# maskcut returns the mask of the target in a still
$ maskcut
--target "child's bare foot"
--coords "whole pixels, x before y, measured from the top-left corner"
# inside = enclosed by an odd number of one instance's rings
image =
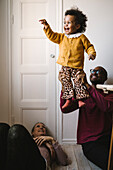
[[[62,109],[66,108],[67,107],[71,104],[71,99],[67,99],[65,103],[62,107]]]
[[[79,108],[85,105],[86,104],[82,101],[80,100],[78,101],[79,107]]]

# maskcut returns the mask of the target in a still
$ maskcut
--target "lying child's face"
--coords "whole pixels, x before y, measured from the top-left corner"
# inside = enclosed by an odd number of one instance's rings
[[[35,138],[36,137],[46,135],[46,128],[44,124],[42,123],[37,123],[34,128],[34,132],[33,130],[32,134]]]
[[[75,20],[75,16],[71,15],[66,15],[64,19],[64,30],[67,35],[76,33],[77,31],[80,27],[80,25],[78,24],[76,24]]]

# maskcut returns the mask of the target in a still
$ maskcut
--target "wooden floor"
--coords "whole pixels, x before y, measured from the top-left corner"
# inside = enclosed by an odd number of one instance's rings
[[[87,159],[83,154],[82,149],[80,145],[68,145],[66,144],[62,146],[63,149],[67,154],[69,158],[69,160],[72,162],[67,166],[60,166],[56,165],[56,164],[52,166],[52,170],[102,170],[89,161]]]

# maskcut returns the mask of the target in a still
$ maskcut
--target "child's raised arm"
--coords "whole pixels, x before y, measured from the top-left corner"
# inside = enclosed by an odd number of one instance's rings
[[[40,23],[44,25],[44,29],[47,29],[48,25],[47,21],[45,20],[47,19],[43,19],[39,20]]]

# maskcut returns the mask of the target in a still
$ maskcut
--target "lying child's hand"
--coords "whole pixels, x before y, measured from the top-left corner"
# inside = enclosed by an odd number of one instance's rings
[[[38,146],[41,146],[43,143],[48,142],[52,144],[54,144],[56,142],[53,137],[49,136],[41,136],[33,138],[35,140],[35,144],[36,142]]]
[[[47,21],[45,20],[47,19],[43,19],[39,20],[40,23],[44,25],[44,29],[47,29],[48,25]]]

